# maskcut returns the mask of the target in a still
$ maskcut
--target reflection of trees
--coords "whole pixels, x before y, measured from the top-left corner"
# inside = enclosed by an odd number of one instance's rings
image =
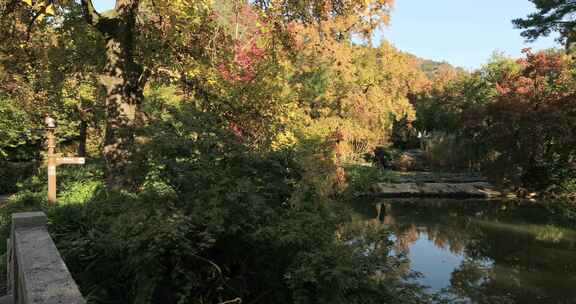
[[[367,220],[354,222],[341,228],[339,232],[339,237],[340,241],[348,244],[350,249],[360,252],[370,264],[370,275],[379,280],[402,278],[410,274],[409,264],[406,259],[405,255],[399,254],[393,255],[391,251],[393,244],[390,237],[390,233],[385,228],[378,220]]]
[[[455,294],[463,298],[469,298],[474,303],[486,304],[499,303],[536,303],[549,304],[576,303],[576,293],[574,289],[576,281],[573,276],[559,275],[555,272],[527,271],[517,268],[504,266],[497,263],[488,265],[469,257],[452,273],[451,284],[445,292],[451,294]]]
[[[409,253],[409,247],[424,234],[430,240],[438,247],[456,254],[461,254],[463,253],[467,243],[471,241],[469,230],[476,228],[471,226],[469,219],[455,215],[440,209],[441,213],[435,208],[423,210],[415,208],[405,208],[396,206],[393,208],[389,208],[388,212],[383,218],[382,224],[386,226],[393,232],[396,237],[396,249],[404,253]]]
[[[476,302],[481,303],[501,303],[487,299],[510,300],[514,303],[576,303],[576,255],[573,242],[556,240],[550,241],[541,239],[541,233],[537,229],[529,233],[524,229],[514,229],[501,225],[487,225],[485,221],[478,221],[477,225],[483,230],[482,236],[475,235],[475,241],[467,245],[466,252],[469,259],[476,261],[490,259],[491,263],[490,271],[485,272],[482,284],[474,292],[464,289],[458,290],[460,294],[472,297],[478,293],[482,295],[482,300]],[[465,276],[456,276],[453,273],[452,286],[465,286],[470,283],[470,279]],[[542,229],[547,230],[550,228],[543,225]],[[455,273],[462,269],[462,264]]]
[[[395,251],[407,254],[410,246],[420,238],[425,236],[438,247],[450,251],[455,254],[465,254],[466,260],[452,273],[451,286],[446,290],[450,294],[470,299],[475,303],[576,303],[576,240],[574,232],[558,228],[539,219],[541,225],[535,225],[537,214],[543,214],[535,207],[509,206],[493,202],[489,205],[465,204],[382,204],[371,205],[371,211],[365,207],[363,214],[374,227],[379,225],[395,234]]]
[[[488,266],[476,260],[467,257],[457,269],[453,271],[452,276],[450,281],[451,285],[443,292],[457,295],[463,298],[468,298],[474,303],[490,303],[494,304],[517,303],[509,296],[511,295],[506,293],[499,295],[494,293],[490,283],[491,268]]]

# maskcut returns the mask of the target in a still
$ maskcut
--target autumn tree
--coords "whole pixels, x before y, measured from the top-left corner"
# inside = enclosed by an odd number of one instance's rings
[[[7,2],[7,9],[2,11],[5,17],[1,20],[0,37],[5,42],[0,47],[0,77],[3,84],[0,88],[0,97],[3,101],[1,107],[8,112],[3,111],[0,120],[7,124],[6,132],[13,132],[15,136],[3,136],[0,146],[10,146],[14,149],[26,150],[30,147],[39,148],[41,133],[37,130],[43,126],[41,117],[46,112],[56,117],[59,123],[58,136],[67,149],[77,146],[71,142],[79,142],[78,149],[80,154],[86,151],[88,126],[94,127],[96,114],[100,112],[95,106],[98,94],[96,77],[101,61],[102,48],[98,47],[98,39],[94,39],[94,34],[81,17],[81,8],[77,5],[68,7],[66,11],[59,12],[62,16],[58,19],[53,17],[56,12],[54,6],[44,2],[37,2],[33,5],[20,1]],[[16,127],[13,118],[9,118],[10,108],[18,110],[20,127]]]
[[[217,6],[228,1],[157,1],[117,0],[114,9],[104,13],[98,12],[90,0],[81,0],[81,7],[85,22],[94,28],[99,35],[93,39],[101,39],[105,49],[105,62],[101,71],[100,82],[105,89],[106,127],[103,151],[107,184],[110,189],[134,188],[138,183],[138,161],[136,155],[138,145],[136,138],[139,123],[142,119],[140,107],[143,101],[145,87],[151,77],[174,76],[189,84],[191,79],[187,75],[190,69],[190,64],[196,62],[198,52],[189,50],[205,47],[215,39],[205,39],[195,34],[201,29],[208,32],[216,19],[212,13]],[[252,5],[258,15],[265,16],[266,22],[272,26],[270,32],[283,42],[284,46],[290,47],[286,34],[290,22],[314,25],[338,16],[347,16],[349,21],[347,31],[367,35],[387,18],[391,0],[370,1],[350,0],[327,0],[325,1],[306,1],[295,3],[288,1],[255,1]],[[64,13],[76,3],[72,1],[54,1],[24,1],[30,8],[30,25],[34,23],[39,16],[54,14],[53,20],[60,20],[66,17]],[[236,1],[239,6],[247,6],[241,1]],[[194,90],[201,91],[199,85],[193,86]]]
[[[488,157],[485,168],[489,174],[503,182],[513,186],[539,190],[560,189],[574,177],[576,151],[574,149],[575,112],[574,101],[576,80],[572,71],[573,62],[569,56],[552,52],[533,53],[529,50],[525,50],[526,56],[517,62],[518,68],[504,70],[495,86],[496,93],[487,103],[474,106],[463,113],[464,128],[466,133],[478,139],[478,144],[483,145]]]

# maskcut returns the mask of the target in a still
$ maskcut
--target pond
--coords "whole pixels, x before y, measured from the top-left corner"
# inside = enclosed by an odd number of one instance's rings
[[[512,203],[477,201],[435,201],[431,200],[411,201],[387,201],[380,202],[358,202],[354,204],[354,221],[377,223],[392,232],[389,238],[394,242],[393,252],[407,256],[407,268],[420,274],[413,281],[426,286],[428,292],[439,294],[450,302],[461,303],[576,303],[576,231],[562,228],[546,220],[549,211],[535,203]]]

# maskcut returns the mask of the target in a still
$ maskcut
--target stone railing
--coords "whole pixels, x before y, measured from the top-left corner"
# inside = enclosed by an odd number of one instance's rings
[[[76,284],[68,270],[47,230],[45,213],[40,212],[13,213],[11,236],[8,240],[7,265],[8,270],[7,285],[7,296],[0,298],[0,304],[8,303],[21,304],[80,304],[85,302]]]

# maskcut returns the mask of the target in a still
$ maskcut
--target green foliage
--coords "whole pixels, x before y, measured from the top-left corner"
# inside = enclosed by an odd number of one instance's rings
[[[4,194],[8,194],[15,193],[18,189],[18,185],[36,173],[37,171],[38,164],[33,162],[21,163],[2,161],[0,161],[0,193]]]
[[[433,168],[437,170],[450,170],[454,171],[467,170],[478,170],[480,165],[482,154],[478,151],[478,147],[464,137],[438,132],[432,132],[423,139],[423,144],[424,154],[427,163]]]
[[[391,140],[395,148],[402,149],[402,150],[409,149],[420,148],[420,141],[418,138],[418,130],[413,126],[413,122],[406,116],[401,119],[395,122],[393,125]]]
[[[529,0],[536,6],[537,12],[532,13],[523,19],[517,19],[513,20],[513,24],[518,28],[523,29],[522,36],[528,40],[533,41],[542,36],[548,36],[555,31],[560,34],[559,41],[564,43],[567,49],[571,48],[576,39],[575,32],[576,23],[573,19],[572,16],[576,10],[576,4],[570,0]]]
[[[549,217],[554,224],[557,224],[570,229],[576,229],[576,203],[572,200],[561,199],[559,200],[551,200],[549,204],[544,205],[549,213]]]
[[[56,118],[58,124],[57,135],[62,148],[70,150],[77,146],[81,135],[80,124],[87,123],[91,134],[99,127],[102,111],[96,101],[98,95],[95,70],[102,64],[103,47],[98,45],[101,41],[87,25],[82,17],[80,6],[72,1],[66,3],[66,9],[53,11],[52,15],[58,13],[60,18],[46,17],[45,12],[50,1],[34,1],[34,7],[30,7],[25,1],[10,1],[3,12],[2,24],[0,28],[0,37],[4,42],[0,47],[0,159],[40,160],[39,151],[43,142],[43,118],[46,113]],[[91,147],[97,146],[98,138],[92,138],[94,143]],[[65,4],[58,1],[58,6]],[[53,10],[55,5],[49,5]],[[89,152],[96,152],[95,148]]]
[[[441,69],[431,78],[432,82],[431,86],[412,95],[411,101],[416,110],[416,120],[413,125],[419,130],[436,131],[458,134],[462,134],[462,113],[477,106],[489,103],[498,95],[497,84],[502,81],[507,73],[517,72],[520,68],[517,62],[498,53],[494,53],[487,63],[480,69],[471,73],[466,73],[460,70],[452,68]]]
[[[357,159],[377,146],[389,146],[392,140],[409,147],[419,130],[452,131],[461,126],[463,114],[493,102],[499,95],[496,85],[525,68],[501,57],[476,73],[469,74],[442,64],[424,62],[385,43],[377,47],[353,44],[350,38],[355,35],[366,37],[379,25],[387,22],[390,0],[302,1],[141,1],[133,28],[122,28],[135,34],[121,44],[129,50],[127,76],[120,93],[105,103],[97,80],[105,65],[122,61],[104,51],[106,37],[87,24],[82,4],[72,1],[53,1],[54,17],[30,20],[37,8],[18,1],[8,17],[0,20],[0,35],[8,42],[0,47],[0,159],[38,159],[42,134],[21,137],[23,131],[40,128],[43,111],[50,113],[59,120],[60,151],[88,138],[89,154],[111,153],[104,143],[103,129],[114,110],[115,98],[137,98],[121,105],[132,108],[125,127],[108,129],[109,139],[118,134],[129,143],[125,161],[131,165],[133,192],[107,191],[104,186],[104,164],[91,158],[91,165],[80,168],[59,167],[59,206],[46,206],[46,178],[43,172],[14,187],[14,181],[4,187],[20,191],[0,214],[6,236],[10,211],[42,209],[49,213],[50,229],[65,260],[91,303],[221,303],[241,298],[243,303],[428,303],[432,301],[416,286],[408,285],[398,273],[402,258],[391,254],[388,231],[349,226],[345,208],[337,199],[352,199],[374,182],[395,179],[394,174],[371,167],[350,166],[344,175],[343,162]],[[432,138],[427,150],[434,161],[448,166],[463,162],[462,146],[469,143],[448,135]],[[483,132],[471,127],[456,135],[473,134],[471,140],[482,152],[494,150],[497,143],[481,140]],[[113,10],[104,17],[125,22]],[[113,177],[122,182],[124,170]]]
[[[472,73],[467,73],[454,69],[444,69],[438,72],[432,79],[432,85],[428,88],[412,95],[411,101],[414,105],[416,110],[416,120],[413,125],[419,130],[435,131],[457,133],[460,126],[462,112],[475,105],[488,103],[492,97],[496,95],[496,84],[502,72],[508,70],[507,66],[514,63],[509,59],[498,54],[494,54],[489,63],[479,70]]]
[[[330,199],[335,168],[333,144],[324,137],[302,137],[292,145],[285,145],[267,152],[255,151],[250,141],[230,128],[228,121],[211,112],[199,110],[197,105],[179,98],[173,89],[163,87],[148,93],[144,109],[148,118],[140,135],[143,141],[142,152],[147,161],[142,171],[145,181],[139,193],[108,193],[102,185],[101,165],[95,161],[81,168],[59,167],[59,206],[46,206],[46,182],[44,173],[27,181],[2,214],[5,236],[10,212],[28,210],[45,210],[49,216],[51,232],[63,257],[88,300],[93,303],[218,303],[239,298],[246,302],[263,303],[374,303],[383,301],[415,303],[412,298],[426,303],[417,287],[406,285],[397,277],[390,275],[384,280],[377,277],[383,271],[393,273],[397,261],[389,257],[388,243],[381,243],[379,252],[365,254],[372,241],[385,236],[382,232],[361,243],[350,242],[353,237],[337,238],[339,227],[347,221],[341,206]],[[340,293],[333,293],[333,286],[339,286]]]
[[[86,204],[69,204],[50,209],[51,231],[63,256],[90,302],[99,303],[217,303],[237,298],[258,303],[379,303],[384,300],[396,303],[418,303],[410,299],[422,299],[417,287],[405,285],[391,275],[384,280],[375,279],[370,273],[393,272],[395,263],[389,256],[387,242],[382,243],[378,252],[366,253],[373,241],[385,239],[385,234],[377,233],[360,243],[351,242],[353,233],[342,239],[335,240],[334,233],[342,219],[334,209],[336,205],[331,206],[314,203],[313,195],[297,206],[287,203],[296,183],[288,181],[297,178],[291,172],[299,169],[283,162],[286,157],[263,159],[251,156],[211,165],[211,175],[205,175],[203,170],[189,168],[169,177],[167,183],[178,189],[177,195],[146,190],[139,194],[108,194],[99,191]],[[333,293],[333,286],[338,286],[339,293]]]
[[[373,183],[379,182],[385,180],[388,176],[388,171],[381,170],[381,169],[375,166],[367,165],[351,164],[347,164],[345,167],[349,184],[345,194],[346,200],[352,200],[359,196],[364,195],[368,193],[369,189]]]
[[[25,131],[28,126],[26,123],[28,119],[27,114],[20,108],[16,105],[14,101],[0,95],[0,159],[6,159],[11,154],[17,154],[12,152],[17,148],[22,148],[26,143],[26,136]],[[10,156],[15,157],[15,155],[11,155]],[[18,150],[22,151],[23,149]]]
[[[455,70],[459,72],[464,72],[464,70],[458,67],[454,67],[445,61],[441,62],[435,61],[434,60],[420,59],[421,63],[420,64],[420,68],[426,75],[430,79],[435,79],[438,75],[443,73],[447,70]]]
[[[263,303],[375,303],[387,299],[394,302],[423,298],[417,287],[406,285],[392,276],[382,282],[370,274],[394,270],[395,260],[389,257],[387,243],[383,243],[379,252],[367,255],[364,250],[370,247],[369,240],[361,244],[350,243],[351,238],[335,239],[338,227],[347,220],[339,205],[333,202],[315,187],[322,184],[319,172],[329,175],[335,170],[330,166],[333,151],[323,138],[267,153],[256,152],[230,129],[227,123],[174,97],[172,89],[149,95],[145,108],[149,118],[141,136],[147,141],[143,151],[147,159],[145,184],[139,193],[107,193],[102,185],[101,166],[96,162],[81,168],[60,167],[59,176],[59,206],[46,206],[44,174],[29,180],[1,215],[6,233],[9,212],[44,209],[49,216],[51,232],[67,264],[88,300],[93,303],[218,303],[239,298],[246,302]],[[339,286],[341,293],[333,294],[332,284]]]

